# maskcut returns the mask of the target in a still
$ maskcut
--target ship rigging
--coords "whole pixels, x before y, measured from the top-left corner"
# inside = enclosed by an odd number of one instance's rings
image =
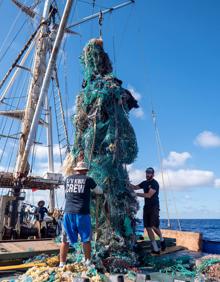
[[[56,171],[54,164],[53,119],[56,122],[57,138],[58,143],[56,147],[60,157],[61,165],[66,155],[70,150],[70,144],[68,134],[66,119],[63,106],[63,99],[60,87],[57,58],[61,47],[62,40],[65,34],[76,36],[78,34],[71,29],[95,18],[99,18],[99,33],[101,33],[102,18],[104,14],[112,12],[133,3],[135,1],[128,1],[113,7],[105,9],[101,11],[72,24],[68,24],[68,19],[75,1],[71,0],[67,1],[61,18],[59,8],[55,1],[45,0],[43,7],[41,1],[36,1],[29,6],[16,0],[12,0],[20,11],[19,13],[25,13],[27,17],[23,25],[27,24],[27,19],[35,19],[34,25],[36,26],[37,17],[39,22],[16,57],[11,66],[0,81],[0,115],[2,119],[1,142],[3,146],[0,152],[0,162],[4,168],[0,174],[0,186],[3,191],[9,192],[2,194],[2,199],[1,214],[4,214],[6,207],[10,202],[9,213],[10,220],[8,226],[10,229],[9,236],[14,238],[19,237],[19,230],[18,223],[20,214],[21,204],[25,197],[25,191],[32,190],[49,190],[50,195],[49,206],[51,213],[55,207],[55,190],[62,185],[62,174]],[[44,127],[46,130],[46,138],[44,138],[48,159],[48,165],[47,172],[43,175],[36,177],[33,173],[37,148],[43,145],[39,138],[43,133]],[[43,11],[42,16],[39,17],[38,8],[43,8]],[[9,147],[12,143],[11,153],[9,157]],[[15,86],[22,91],[15,91]],[[54,100],[53,109],[52,108],[52,99]],[[5,217],[2,217],[2,226]],[[22,87],[18,84],[23,82]],[[52,116],[55,112],[55,118]],[[3,236],[3,230],[0,235]]]

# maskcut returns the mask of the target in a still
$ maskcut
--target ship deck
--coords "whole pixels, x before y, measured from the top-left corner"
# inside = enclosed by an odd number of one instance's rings
[[[50,190],[56,188],[61,185],[63,185],[63,182],[59,180],[48,179],[40,177],[32,176],[30,176],[25,179],[25,180],[21,182],[21,188],[23,189],[27,189],[46,190]],[[15,184],[15,180],[13,176],[13,173],[7,172],[0,172],[0,188],[12,188],[12,189],[16,187]]]

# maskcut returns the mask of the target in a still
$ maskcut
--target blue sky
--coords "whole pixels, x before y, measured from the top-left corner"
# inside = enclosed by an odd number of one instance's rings
[[[167,217],[165,210],[165,194],[161,178],[161,172],[157,152],[157,147],[151,113],[152,109],[156,112],[158,128],[163,149],[162,155],[166,192],[170,217],[191,218],[220,218],[220,131],[219,100],[220,86],[219,80],[220,70],[220,2],[216,0],[209,1],[205,0],[137,0],[135,4],[104,17],[103,28],[103,34],[104,46],[112,61],[115,73],[119,79],[123,80],[123,85],[131,90],[139,100],[140,109],[131,112],[130,119],[137,135],[139,153],[136,162],[129,167],[131,181],[135,184],[141,181],[144,177],[144,171],[147,166],[153,166],[156,171],[156,177],[161,185],[160,197],[161,201],[161,217]],[[69,122],[70,139],[73,140],[70,115],[73,111],[74,102],[82,81],[82,69],[79,62],[79,56],[83,47],[90,38],[98,36],[98,25],[96,20],[74,29],[82,36],[66,37],[66,68],[68,76],[68,94],[66,111]],[[4,39],[18,12],[10,1],[2,0],[0,4],[0,19],[1,25],[0,38]],[[0,63],[0,74],[2,78],[11,61],[22,47],[25,41],[33,30],[32,25],[29,21],[12,47],[11,56],[7,56]],[[77,7],[72,10],[70,22],[74,22],[87,15],[91,14],[93,8],[84,2],[93,2],[89,1],[78,1]],[[97,0],[97,4],[107,7],[123,2],[116,0]],[[41,150],[42,154],[38,154],[39,167],[46,169],[45,151]],[[22,15],[18,20],[18,27],[26,18]],[[64,92],[64,77],[61,72],[61,86]],[[65,1],[61,0],[59,3],[60,9]],[[99,5],[93,10],[100,10]],[[62,56],[61,66],[64,60]]]

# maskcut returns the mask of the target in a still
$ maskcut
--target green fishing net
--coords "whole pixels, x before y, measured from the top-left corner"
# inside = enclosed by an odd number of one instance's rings
[[[127,251],[132,251],[132,247],[135,241],[135,229],[136,223],[135,218],[138,208],[138,203],[134,194],[128,187],[128,174],[126,169],[126,165],[131,164],[137,156],[138,148],[135,133],[129,121],[129,112],[132,107],[138,107],[137,102],[128,90],[122,87],[122,82],[112,74],[112,66],[109,58],[103,48],[103,43],[101,39],[93,39],[84,47],[81,60],[84,70],[84,78],[81,91],[77,97],[76,106],[76,113],[73,118],[73,121],[75,129],[74,144],[72,152],[75,163],[83,156],[84,160],[90,167],[89,174],[103,190],[104,195],[92,198],[91,212],[93,220],[93,226],[96,233],[96,242],[97,252],[101,255],[108,251],[108,255]]]

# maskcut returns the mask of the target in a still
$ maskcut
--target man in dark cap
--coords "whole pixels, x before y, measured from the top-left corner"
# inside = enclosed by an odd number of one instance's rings
[[[38,203],[38,206],[35,211],[35,218],[41,222],[43,221],[45,216],[48,212],[47,208],[45,206],[45,202],[44,200],[40,200]]]
[[[38,236],[39,238],[44,237],[46,237],[46,224],[44,220],[46,214],[48,214],[48,210],[45,206],[45,202],[44,200],[40,200],[38,203],[38,207],[35,210],[34,215],[36,220],[35,225],[37,227],[38,231]]]
[[[136,193],[137,196],[144,198],[145,202],[144,208],[143,211],[143,216],[144,228],[146,228],[149,237],[151,241],[152,247],[152,253],[156,254],[160,254],[160,249],[159,249],[156,241],[155,240],[154,231],[160,238],[160,247],[163,252],[166,248],[166,246],[165,241],[159,228],[160,221],[159,218],[159,184],[154,178],[154,170],[151,166],[146,169],[146,180],[142,181],[139,185],[134,185],[130,184],[130,187],[135,190],[143,189],[145,193]]]

